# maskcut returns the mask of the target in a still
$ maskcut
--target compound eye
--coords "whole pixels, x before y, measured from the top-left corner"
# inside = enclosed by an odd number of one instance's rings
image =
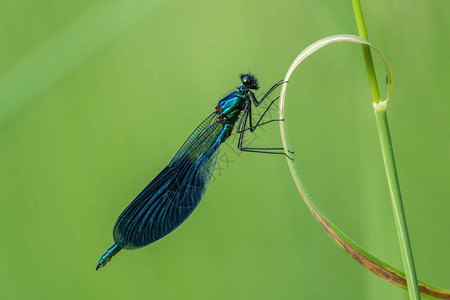
[[[259,88],[258,85],[256,78],[249,74],[242,74],[241,76],[241,80],[244,86],[249,89],[257,89]]]
[[[241,80],[245,87],[250,88],[254,85],[254,81],[252,77],[247,74],[245,74],[241,76]]]

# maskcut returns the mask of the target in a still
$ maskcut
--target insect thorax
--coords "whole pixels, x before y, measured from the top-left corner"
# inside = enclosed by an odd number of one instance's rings
[[[245,101],[248,97],[246,93],[240,87],[237,92],[235,92],[225,97],[221,100],[219,102],[215,109],[219,116],[220,123],[234,125],[238,118],[240,113],[244,109]]]

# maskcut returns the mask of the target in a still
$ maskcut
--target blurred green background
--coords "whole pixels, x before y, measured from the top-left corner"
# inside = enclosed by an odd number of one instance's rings
[[[240,84],[238,74],[252,70],[265,90],[283,77],[295,56],[310,43],[329,35],[356,32],[351,1],[199,1],[159,0],[99,1],[1,1],[0,8],[0,236],[0,299],[407,299],[407,293],[367,271],[336,246],[301,201],[283,157],[236,152],[236,138],[232,138],[220,149],[229,162],[219,160],[214,178],[200,206],[182,226],[163,239],[138,251],[121,251],[104,270],[94,271],[99,258],[113,242],[112,229],[117,216],[153,177],[165,166],[188,135],[214,108],[218,100]],[[450,127],[448,89],[450,62],[449,1],[369,1],[362,1],[370,40],[385,54],[393,70],[394,88],[388,114],[419,280],[449,290],[450,208]],[[367,77],[359,45],[338,44],[318,52],[295,73],[288,90],[287,109],[288,131],[296,162],[310,196],[330,219],[367,250],[398,268],[402,266],[376,129]],[[277,124],[259,134],[255,144],[281,145]]]

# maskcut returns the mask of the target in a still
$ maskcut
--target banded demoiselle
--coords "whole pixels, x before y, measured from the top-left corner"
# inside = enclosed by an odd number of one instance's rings
[[[220,145],[231,135],[235,124],[239,120],[236,130],[239,135],[238,149],[242,151],[285,155],[290,158],[283,148],[253,148],[243,147],[244,132],[249,131],[253,132],[257,127],[276,121],[284,121],[277,119],[261,122],[267,112],[278,97],[271,101],[257,122],[253,126],[252,117],[252,105],[258,107],[276,88],[285,82],[281,81],[272,86],[268,92],[258,101],[252,90],[257,90],[259,86],[256,78],[250,74],[242,74],[241,78],[242,84],[233,92],[220,100],[212,113],[197,127],[184,143],[169,163],[145,188],[120,215],[114,226],[113,235],[115,243],[100,259],[96,269],[103,267],[122,249],[136,249],[147,245],[167,235],[184,222],[198,205],[206,190],[213,174]]]

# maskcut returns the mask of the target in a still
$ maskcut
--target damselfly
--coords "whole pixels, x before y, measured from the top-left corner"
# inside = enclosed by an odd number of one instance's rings
[[[115,243],[100,259],[96,269],[103,267],[122,249],[136,249],[147,245],[167,235],[185,221],[197,206],[202,198],[211,179],[216,162],[219,147],[230,135],[236,122],[239,121],[236,130],[239,135],[238,149],[242,151],[285,155],[290,158],[283,148],[251,148],[243,146],[244,134],[247,130],[252,132],[258,127],[276,121],[284,121],[279,119],[262,121],[267,112],[278,97],[271,101],[254,126],[252,120],[252,106],[257,107],[279,86],[283,84],[283,80],[277,83],[258,101],[252,90],[257,90],[259,86],[256,78],[250,74],[244,74],[240,76],[243,85],[235,91],[220,100],[212,113],[199,125],[184,143],[169,163],[145,188],[121,214],[115,224],[113,234]]]

